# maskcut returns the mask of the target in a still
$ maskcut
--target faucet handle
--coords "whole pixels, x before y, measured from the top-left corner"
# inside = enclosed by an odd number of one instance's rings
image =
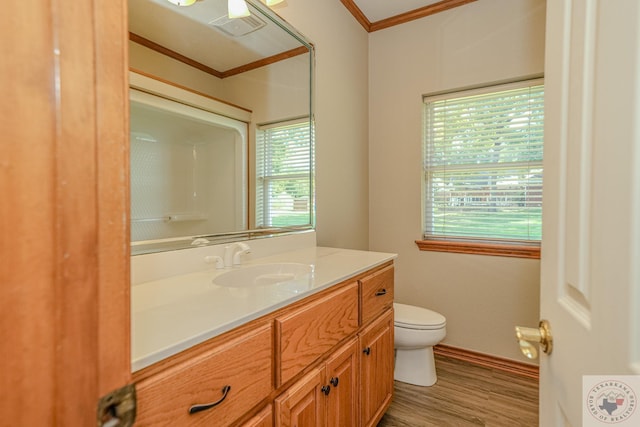
[[[238,251],[234,253],[233,258],[233,265],[237,265],[241,264],[241,255],[251,253],[251,251],[250,247],[246,244],[242,242],[239,242],[236,244],[239,249]]]
[[[214,263],[214,261],[216,265],[216,269],[221,269],[225,267],[225,265],[223,260],[220,256],[214,255],[210,255],[212,256],[205,256],[204,261],[207,263]]]
[[[250,247],[246,243],[240,242],[236,242],[231,244],[224,247],[225,250],[224,255],[224,263],[225,267],[230,267],[233,265],[241,264],[241,260],[240,256],[243,254],[250,253]]]
[[[195,238],[191,243],[192,246],[205,246],[212,242],[205,238]]]
[[[224,248],[224,266],[226,267],[230,267],[232,266],[232,262],[234,249],[234,245],[232,244],[230,245],[226,245]]]

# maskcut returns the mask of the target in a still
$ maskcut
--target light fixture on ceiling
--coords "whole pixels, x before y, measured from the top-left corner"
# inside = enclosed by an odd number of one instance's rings
[[[196,1],[197,0],[167,0],[170,2],[178,6],[189,6],[193,5]]]
[[[228,17],[232,19],[235,18],[240,18],[249,16],[250,14],[248,7],[245,0],[228,0]]]

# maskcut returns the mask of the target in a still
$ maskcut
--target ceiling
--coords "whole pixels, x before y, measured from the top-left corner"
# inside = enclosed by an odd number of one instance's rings
[[[434,4],[439,2],[441,0],[395,0],[391,1],[385,0],[352,0],[364,14],[370,22],[375,22],[411,11],[417,9]]]
[[[340,0],[344,5],[368,32],[372,32],[378,30],[407,22],[440,12],[472,2],[477,0]]]
[[[194,5],[187,7],[176,6],[165,0],[128,0],[129,28],[131,40],[221,78],[233,74],[233,70],[259,61],[284,55],[283,59],[309,50],[287,30],[283,29],[264,13],[250,5],[251,16],[237,19],[229,19],[227,13],[227,0],[217,0],[197,1]],[[260,10],[268,10],[265,6]]]

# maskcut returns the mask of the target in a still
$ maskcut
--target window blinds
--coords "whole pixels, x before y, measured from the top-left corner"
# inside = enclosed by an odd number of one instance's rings
[[[536,242],[541,240],[541,233],[544,90],[541,79],[503,86],[424,99],[424,144],[425,160],[424,205],[425,239]]]
[[[313,176],[312,149],[313,131],[312,124],[307,118],[303,121],[291,121],[259,126],[256,135],[256,221],[258,227],[278,227],[311,225],[313,220]]]

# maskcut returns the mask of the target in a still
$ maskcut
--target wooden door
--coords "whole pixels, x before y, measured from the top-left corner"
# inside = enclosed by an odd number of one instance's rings
[[[547,28],[545,78],[545,137],[543,234],[541,268],[541,317],[549,320],[554,342],[552,353],[540,358],[540,426],[577,426],[608,425],[585,411],[586,401],[583,397],[583,375],[612,375],[640,373],[640,340],[637,335],[640,322],[640,271],[638,267],[640,256],[640,119],[639,65],[640,61],[640,3],[635,0],[606,1],[584,0],[547,1]],[[636,410],[636,420],[627,420],[619,425],[640,425],[640,413]]]
[[[330,392],[327,396],[327,425],[332,427],[353,426],[357,426],[359,393],[358,380],[358,340],[354,338],[334,353],[326,362],[326,374],[325,381],[330,388]]]
[[[284,393],[275,400],[275,412],[276,426],[281,427],[320,427],[325,426],[326,397],[321,390],[324,384],[323,368],[318,367],[313,370],[286,390]]]
[[[390,309],[365,329],[360,336],[360,369],[361,399],[360,403],[361,411],[361,426],[375,426],[391,402],[393,391],[394,340],[393,335],[394,328],[393,317],[393,311]]]
[[[70,3],[50,0],[16,2],[0,18],[0,82],[0,130],[0,204],[1,266],[0,271],[1,355],[0,382],[3,392],[0,407],[3,419],[12,425],[29,426],[44,425],[77,426],[96,425],[97,397],[130,382],[129,321],[128,142],[127,47],[126,0],[93,0]]]

